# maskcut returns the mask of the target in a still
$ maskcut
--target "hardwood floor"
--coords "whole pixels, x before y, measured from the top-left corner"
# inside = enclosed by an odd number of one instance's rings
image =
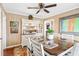
[[[4,56],[25,56],[30,55],[28,53],[28,49],[26,48],[22,48],[21,46],[17,46],[17,47],[8,48],[4,49]]]
[[[13,56],[14,54],[13,50],[15,49],[13,48],[7,48],[9,49],[5,49],[4,52],[4,56]]]

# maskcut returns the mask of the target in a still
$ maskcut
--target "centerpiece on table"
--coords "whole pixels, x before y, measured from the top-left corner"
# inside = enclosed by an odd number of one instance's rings
[[[47,37],[48,43],[49,45],[53,45],[54,43],[54,35],[53,34],[54,30],[49,28],[48,27],[47,33]]]

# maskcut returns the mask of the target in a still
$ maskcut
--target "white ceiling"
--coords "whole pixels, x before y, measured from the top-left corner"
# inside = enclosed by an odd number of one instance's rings
[[[32,15],[35,17],[40,18],[45,18],[59,14],[73,9],[79,8],[79,3],[58,3],[56,7],[47,8],[48,11],[49,9],[50,13],[47,13],[42,10],[37,14],[35,13],[39,10],[37,9],[27,9],[27,7],[34,7],[38,6],[38,3],[4,3],[2,4],[4,8],[6,11],[7,12],[18,14],[27,16],[31,14]],[[49,5],[54,3],[45,3],[45,5]]]

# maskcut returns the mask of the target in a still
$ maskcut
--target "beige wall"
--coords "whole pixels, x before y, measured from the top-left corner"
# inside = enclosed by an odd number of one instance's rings
[[[7,19],[7,25],[6,23],[7,27],[7,30],[6,28],[7,32],[7,36],[6,45],[9,46],[16,45],[21,43],[21,37],[20,39],[21,35],[20,37],[21,33],[21,27],[20,29],[21,25],[21,19],[25,17],[25,16],[18,15],[7,13],[4,9],[2,4],[0,2],[0,7],[2,8],[2,12],[3,10],[6,15]],[[12,19],[13,21],[16,16],[18,23],[19,21],[20,26],[19,24],[19,32],[16,34],[11,34],[10,31],[10,22]],[[4,41],[4,43],[5,43],[5,42]]]
[[[79,12],[79,8],[77,9],[71,10],[67,12],[60,14],[47,18],[49,20],[50,19],[54,19],[54,28],[55,30],[53,31],[58,32],[60,31],[59,18],[65,17],[71,15],[78,14]]]
[[[16,45],[21,43],[21,21],[22,17],[18,15],[8,13],[6,14],[7,18],[7,34],[8,32],[7,37],[7,46],[9,46]],[[10,21],[12,21],[13,20],[18,21],[19,22],[18,33],[11,33],[10,30]],[[15,20],[15,18],[16,18],[16,19]]]

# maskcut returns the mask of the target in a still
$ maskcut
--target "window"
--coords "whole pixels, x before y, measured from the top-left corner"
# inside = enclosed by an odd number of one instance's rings
[[[60,28],[61,26],[60,31],[63,32],[79,32],[79,16],[74,16],[76,17],[69,16],[71,17],[62,18],[60,21]]]

